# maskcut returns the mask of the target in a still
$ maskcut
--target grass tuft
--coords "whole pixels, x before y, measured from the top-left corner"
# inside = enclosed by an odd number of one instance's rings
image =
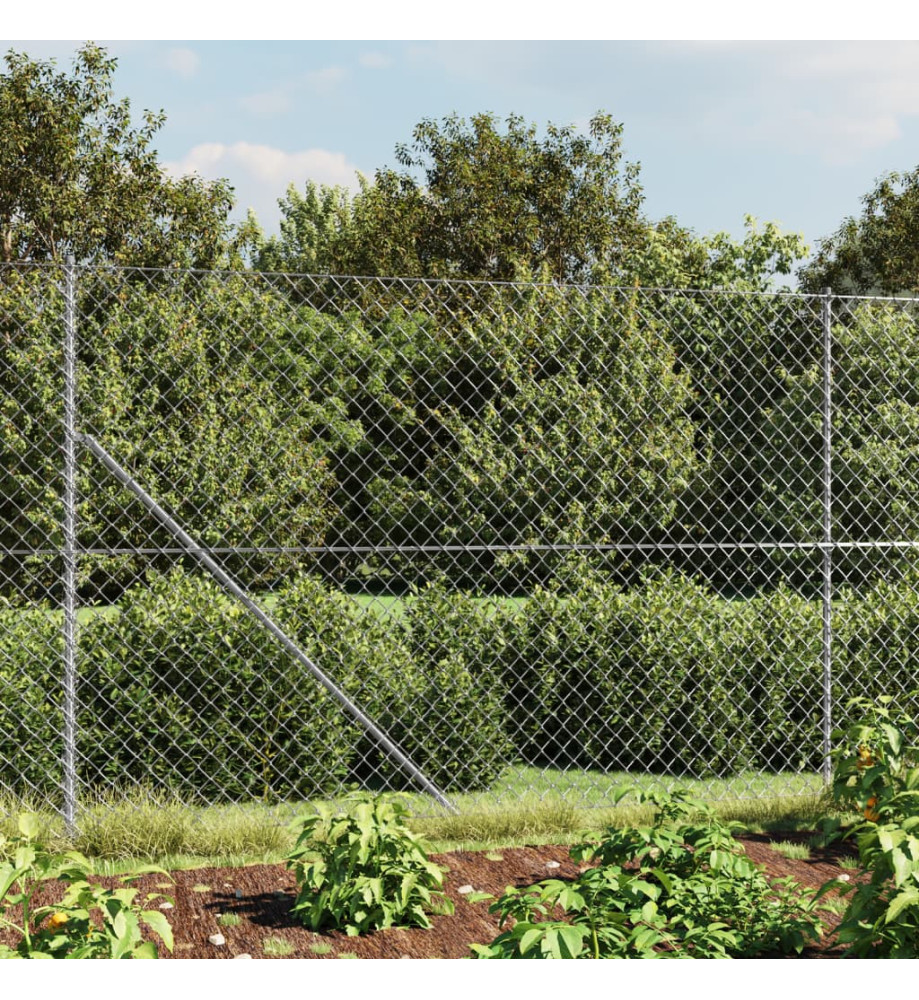
[[[789,859],[796,860],[808,860],[811,856],[811,852],[809,848],[806,844],[788,841],[775,841],[770,844],[772,849]]]
[[[277,937],[270,937],[263,940],[262,945],[263,954],[280,957],[288,956],[294,952],[294,948],[292,944],[283,938]]]

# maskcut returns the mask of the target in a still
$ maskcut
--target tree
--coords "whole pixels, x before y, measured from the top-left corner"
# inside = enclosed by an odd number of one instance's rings
[[[307,180],[302,195],[291,182],[284,198],[277,201],[281,210],[280,233],[266,240],[258,233],[256,220],[251,214],[248,223],[253,234],[253,268],[262,271],[293,271],[304,274],[347,274],[351,268],[350,251],[355,229],[354,204],[349,190],[343,187],[326,185]]]
[[[860,218],[848,217],[834,234],[820,242],[814,259],[800,271],[801,285],[813,292],[829,286],[836,292],[863,294],[919,295],[919,165],[914,170],[903,173],[892,172],[878,179],[873,190],[863,197],[864,210]]]
[[[367,489],[368,538],[427,546],[469,546],[468,550],[444,552],[445,570],[466,580],[499,579],[511,589],[531,574],[551,574],[560,560],[553,553],[524,551],[524,547],[642,541],[668,525],[693,468],[693,428],[686,414],[689,403],[689,376],[676,373],[676,355],[650,316],[640,315],[631,293],[610,296],[536,286],[524,291],[498,315],[496,299],[492,316],[469,327],[462,345],[447,345],[439,359],[430,346],[415,353],[432,367],[428,375],[416,364],[407,381],[411,391],[400,409],[413,412],[421,434],[412,438],[410,426],[400,437],[406,444]],[[452,371],[444,362],[453,351]]]
[[[232,190],[226,181],[207,182],[192,176],[172,180],[164,175],[151,141],[166,119],[162,112],[144,111],[141,126],[133,126],[129,100],[114,100],[111,80],[118,61],[90,42],[77,51],[70,74],[58,71],[54,61],[40,62],[10,50],[4,58],[8,72],[0,76],[0,262],[59,260],[71,252],[80,260],[105,261],[131,265],[212,267],[228,252],[231,232],[227,217],[232,204]]]
[[[519,116],[509,115],[504,132],[494,114],[480,113],[467,120],[454,115],[438,123],[426,118],[415,127],[412,146],[397,144],[396,157],[401,169],[380,168],[352,199],[339,189],[307,185],[304,197],[290,191],[281,206],[285,218],[280,239],[270,241],[256,266],[281,265],[287,270],[309,270],[324,263],[345,273],[506,280],[542,275],[556,281],[580,281],[617,274],[630,249],[641,242],[648,227],[640,213],[642,198],[637,165],[622,164],[622,126],[600,112],[591,119],[587,136],[568,126],[548,125],[543,136]]]

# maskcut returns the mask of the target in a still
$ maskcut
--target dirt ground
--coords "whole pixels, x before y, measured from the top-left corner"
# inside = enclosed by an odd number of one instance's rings
[[[255,865],[243,868],[206,868],[173,872],[171,883],[161,875],[147,875],[134,882],[141,900],[147,892],[164,893],[175,902],[163,910],[173,928],[176,950],[159,949],[162,959],[235,959],[245,955],[255,959],[278,958],[319,959],[409,959],[470,957],[469,943],[488,943],[498,934],[497,917],[488,913],[488,903],[468,901],[469,889],[498,895],[509,885],[522,887],[548,877],[567,878],[578,876],[579,866],[569,858],[566,846],[536,846],[483,852],[462,851],[432,855],[432,859],[448,869],[444,889],[455,905],[454,915],[433,916],[433,929],[387,929],[357,938],[338,932],[314,933],[298,924],[290,911],[296,894],[293,874],[283,865]],[[790,876],[803,885],[816,888],[840,874],[858,878],[858,872],[839,863],[854,856],[852,845],[841,843],[825,849],[812,849],[808,860],[789,859],[771,847],[768,835],[748,835],[740,838],[749,856],[775,878]],[[806,949],[803,958],[839,958],[840,950],[830,933],[820,944]],[[771,839],[807,843],[807,834],[784,834]],[[43,890],[39,902],[50,901],[61,893],[53,888]],[[117,878],[101,878],[103,885],[119,885]],[[223,944],[214,944],[208,939],[217,934],[223,935]],[[0,938],[13,945],[15,939],[6,931]],[[838,918],[823,914],[830,927]]]

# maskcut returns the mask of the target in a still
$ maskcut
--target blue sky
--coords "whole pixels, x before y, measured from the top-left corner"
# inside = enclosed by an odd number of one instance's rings
[[[163,109],[169,118],[155,145],[172,171],[227,177],[236,188],[240,213],[253,206],[266,231],[277,229],[277,201],[290,182],[316,181],[356,186],[356,172],[395,164],[394,145],[410,140],[413,126],[421,119],[489,110],[502,117],[513,111],[534,122],[584,125],[601,108],[623,123],[626,159],[640,162],[646,212],[653,218],[672,215],[701,234],[721,230],[741,235],[745,213],[803,234],[809,243],[832,232],[846,215],[860,212],[860,198],[880,173],[919,166],[919,42],[506,41],[169,41],[107,42],[98,37],[118,59],[116,95],[130,97],[134,109]],[[67,66],[79,41],[0,43]]]

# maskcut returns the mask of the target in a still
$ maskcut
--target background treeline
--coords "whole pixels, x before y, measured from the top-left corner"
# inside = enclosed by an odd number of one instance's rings
[[[255,218],[234,225],[230,182],[165,175],[152,145],[163,115],[136,116],[113,92],[115,61],[90,44],[77,51],[70,72],[10,51],[0,78],[0,784],[48,789],[61,777],[60,618],[63,530],[63,260],[77,257],[78,420],[260,599],[315,659],[445,787],[483,787],[510,761],[696,773],[820,765],[821,746],[820,551],[823,504],[823,290],[893,294],[919,292],[919,170],[886,176],[797,273],[801,295],[776,290],[808,254],[800,237],[748,219],[744,238],[696,234],[672,218],[648,219],[638,166],[624,161],[623,126],[599,112],[584,131],[485,114],[418,123],[410,142],[353,193],[306,182],[287,191],[278,235],[266,238]],[[130,775],[163,781],[210,798],[308,794],[342,781],[394,780],[391,766],[263,633],[170,549],[175,541],[84,451],[77,481],[80,602],[100,605],[81,620],[78,759],[81,781],[100,787]],[[834,699],[913,687],[917,589],[907,549],[858,546],[919,541],[919,341],[913,304],[833,298],[833,537],[852,546],[834,551]],[[400,611],[385,619],[359,607],[347,590],[396,593]]]
[[[822,537],[821,301],[783,296],[773,286],[807,255],[800,237],[748,219],[744,239],[693,233],[675,220],[647,218],[639,167],[624,160],[623,125],[598,112],[584,130],[483,114],[419,122],[409,143],[396,145],[396,168],[381,167],[354,192],[307,183],[287,191],[278,235],[266,239],[255,218],[232,224],[230,183],[164,174],[152,144],[165,116],[146,111],[140,120],[112,88],[117,62],[91,43],[77,51],[69,71],[11,50],[0,85],[0,587],[7,595],[50,595],[60,568],[51,554],[61,543],[62,279],[55,267],[70,253],[79,261],[79,419],[206,545],[240,550],[227,563],[253,586],[272,587],[298,567],[400,588],[440,568],[458,585],[522,591],[553,574],[557,556],[521,552],[520,546],[812,542]],[[911,307],[836,300],[833,332],[834,534],[843,541],[912,540],[916,524],[916,341]],[[919,172],[887,176],[798,274],[806,290],[905,291],[919,289],[913,254]],[[112,600],[143,570],[169,560],[127,551],[170,544],[134,501],[83,456],[79,518],[84,596]],[[811,555],[771,549],[751,561],[746,582],[706,555],[706,578],[728,589],[787,580],[806,587],[816,564]],[[891,561],[859,551],[838,561],[842,578],[857,583]],[[629,581],[650,556],[621,553],[597,558],[618,580]],[[380,545],[455,549],[439,557],[357,553]],[[309,567],[289,549],[324,549]],[[687,570],[700,566],[670,548],[666,559]]]
[[[821,299],[772,293],[654,291],[568,286],[350,281],[345,291],[316,278],[309,297],[271,278],[244,272],[149,272],[87,268],[79,274],[77,417],[155,498],[250,587],[266,591],[300,568],[322,573],[346,586],[404,590],[439,571],[459,587],[518,594],[551,577],[570,546],[595,547],[592,563],[628,583],[649,559],[694,571],[729,593],[785,580],[805,589],[820,576],[815,550],[788,546],[822,541],[824,453]],[[914,541],[919,523],[919,351],[915,313],[903,304],[838,301],[833,328],[833,533],[841,543]],[[0,592],[35,599],[57,593],[62,525],[63,293],[58,270],[16,268],[0,284],[4,349],[0,544],[6,549]],[[112,602],[143,570],[170,566],[175,540],[84,450],[79,465],[80,581],[85,599]],[[843,554],[837,579],[857,584],[903,565],[895,550],[852,549]],[[712,548],[735,543],[757,548],[750,554]]]

